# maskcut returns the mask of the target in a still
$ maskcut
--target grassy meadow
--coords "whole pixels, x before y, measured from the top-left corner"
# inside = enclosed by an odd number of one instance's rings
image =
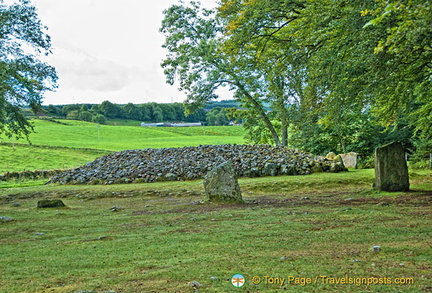
[[[12,217],[14,221],[0,224],[0,292],[259,292],[430,292],[432,275],[431,220],[432,171],[421,171],[411,174],[413,192],[399,193],[383,193],[372,190],[373,170],[355,170],[337,174],[320,173],[307,176],[271,177],[239,180],[246,204],[224,205],[205,202],[202,181],[100,186],[43,186],[0,190],[0,216]],[[387,284],[358,285],[336,284],[335,278],[385,278]],[[42,198],[61,198],[68,207],[55,209],[36,209],[36,202]],[[245,275],[246,283],[243,288],[233,288],[229,278],[238,273]],[[371,252],[374,245],[381,245],[381,252]],[[409,284],[396,285],[397,277]],[[283,285],[270,278],[284,278]],[[119,207],[119,211],[111,212],[113,206]],[[310,285],[305,278],[313,280]]]
[[[60,124],[44,120],[33,120],[36,132],[30,135],[31,146],[25,140],[15,141],[3,138],[0,145],[0,174],[13,171],[59,169],[70,168],[79,166],[111,152],[132,149],[196,146],[202,144],[210,144],[243,143],[243,128],[237,126],[215,127],[167,128],[146,128],[135,126],[135,122],[111,121],[112,125],[100,125],[86,122],[69,120],[59,120]]]
[[[202,180],[183,182],[165,182],[145,184],[82,186],[43,185],[44,181],[0,185],[0,293],[157,292],[344,292],[432,292],[432,240],[431,219],[432,171],[410,171],[412,192],[389,193],[372,190],[373,170],[352,170],[339,174],[321,173],[304,176],[265,177],[239,180],[245,203],[232,205],[209,203],[205,198]],[[78,166],[110,152],[128,149],[155,147],[161,148],[203,144],[242,143],[243,130],[238,127],[170,128],[144,128],[133,126],[133,122],[116,121],[104,126],[76,121],[60,121],[64,124],[35,120],[36,133],[31,136],[32,146],[4,139],[0,147],[0,172],[65,168]],[[63,199],[66,208],[37,209],[38,200],[49,198]],[[241,288],[234,288],[230,281],[234,274],[244,274],[246,284]],[[372,252],[372,246],[381,246],[380,252]],[[343,284],[350,279],[358,284]]]

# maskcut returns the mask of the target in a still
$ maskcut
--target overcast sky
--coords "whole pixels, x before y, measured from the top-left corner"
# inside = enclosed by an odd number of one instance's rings
[[[59,88],[54,92],[47,92],[42,104],[99,103],[107,99],[114,103],[181,102],[185,99],[185,95],[177,90],[177,86],[171,86],[165,83],[165,78],[160,63],[167,53],[161,47],[165,37],[159,32],[164,10],[173,4],[177,4],[179,0],[121,0],[33,0],[43,24],[49,27],[48,34],[52,37],[53,54],[43,59],[58,70],[59,82]],[[216,0],[201,0],[206,7],[216,7]]]

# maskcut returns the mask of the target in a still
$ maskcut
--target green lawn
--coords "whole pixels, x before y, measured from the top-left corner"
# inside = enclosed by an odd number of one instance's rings
[[[115,151],[130,149],[153,148],[176,147],[189,146],[203,144],[243,143],[243,129],[240,127],[203,127],[185,129],[171,128],[158,128],[127,126],[120,126],[100,125],[86,122],[69,120],[62,120],[66,125],[40,120],[34,120],[36,133],[30,135],[30,139],[33,144],[38,145],[58,146],[74,148],[88,148]],[[3,140],[9,143],[10,140]]]
[[[0,224],[0,292],[77,292],[87,290],[91,292],[188,292],[195,292],[190,283],[195,281],[202,285],[201,292],[430,292],[432,275],[431,224],[432,172],[419,171],[412,175],[413,192],[401,193],[380,193],[371,189],[373,170],[356,170],[347,173],[331,174],[324,173],[307,176],[273,177],[239,180],[246,204],[226,205],[206,203],[201,181],[101,186],[45,186],[0,190],[0,216],[12,217],[15,221]],[[413,278],[414,284],[398,285],[394,284],[358,285],[334,284],[330,278],[347,278],[358,280],[376,278],[394,281],[398,278]],[[60,209],[36,209],[36,202],[42,198],[62,198],[68,207]],[[240,289],[234,288],[229,281],[236,272],[246,276],[246,285]],[[269,278],[284,278],[283,286]],[[373,254],[372,249],[376,245],[381,246],[381,251]],[[260,284],[251,283],[254,276],[260,277]],[[310,277],[313,284],[300,285]],[[122,208],[116,212],[110,212],[114,205]]]
[[[41,170],[64,169],[78,167],[84,163],[92,161],[97,157],[110,153],[109,151],[86,149],[80,149],[57,147],[18,145],[14,147],[9,144],[7,145],[0,145],[1,160],[0,165],[0,173],[27,170]]]
[[[132,126],[99,125],[82,121],[60,120],[67,125],[41,120],[34,120],[36,133],[30,135],[30,140],[35,147],[29,145],[24,141],[17,141],[21,144],[15,143],[13,149],[12,140],[3,138],[0,142],[5,142],[9,144],[0,145],[0,173],[15,171],[49,169],[59,169],[79,166],[109,152],[134,149],[196,146],[202,144],[242,144],[244,131],[241,127],[208,127],[174,128],[147,128]]]

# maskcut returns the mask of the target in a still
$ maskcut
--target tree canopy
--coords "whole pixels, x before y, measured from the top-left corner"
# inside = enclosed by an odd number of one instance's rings
[[[33,129],[30,123],[26,120],[21,111],[22,106],[30,106],[33,111],[39,111],[43,93],[56,87],[57,76],[55,69],[47,64],[39,60],[42,54],[50,54],[51,47],[50,38],[46,33],[46,28],[39,20],[36,9],[28,0],[21,0],[9,5],[4,4],[4,1],[0,0],[0,133],[10,137],[15,134],[17,138],[27,137]]]
[[[344,150],[355,134],[360,138],[361,128],[378,130],[382,127],[399,132],[404,127],[415,129],[419,137],[430,137],[432,121],[432,6],[428,0],[387,1],[383,0],[326,1],[322,0],[279,0],[275,1],[257,0],[221,0],[217,14],[201,9],[197,3],[175,5],[166,11],[161,30],[166,36],[165,47],[169,52],[163,63],[168,81],[173,84],[176,77],[180,82],[180,89],[188,92],[188,102],[194,104],[216,98],[215,88],[223,84],[230,84],[235,96],[248,111],[238,112],[243,117],[251,135],[258,141],[266,141],[265,133],[270,136],[273,143],[286,145],[290,136],[287,130],[292,129],[302,132],[306,140],[311,130],[310,123],[321,133],[328,131]],[[347,132],[354,133],[351,138]]]

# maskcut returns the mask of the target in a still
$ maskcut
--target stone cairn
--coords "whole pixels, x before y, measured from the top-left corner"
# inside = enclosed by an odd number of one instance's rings
[[[179,181],[201,179],[211,170],[226,161],[232,161],[237,177],[252,177],[286,175],[306,175],[316,172],[337,172],[346,170],[342,163],[329,160],[324,157],[316,157],[312,154],[280,146],[260,145],[202,145],[204,146],[192,147],[132,150],[123,151],[104,156],[79,168],[68,170],[52,177],[48,183],[73,184],[106,184],[135,183],[165,181]],[[334,166],[341,164],[340,168]]]

